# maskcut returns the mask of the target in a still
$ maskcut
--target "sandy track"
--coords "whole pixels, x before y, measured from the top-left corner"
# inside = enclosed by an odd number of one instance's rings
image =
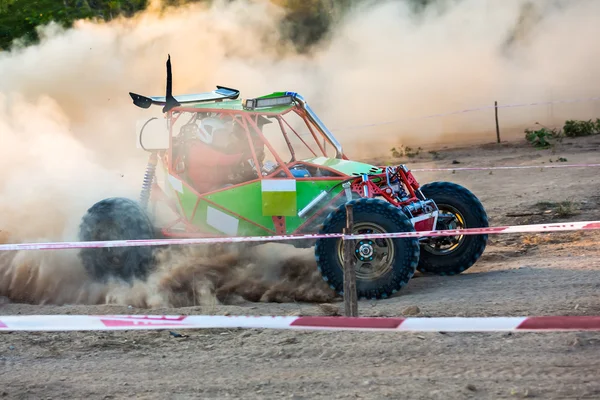
[[[9,398],[273,398],[316,399],[337,398],[486,399],[530,397],[560,399],[600,398],[599,376],[600,333],[419,334],[300,332],[247,330],[188,331],[189,338],[174,338],[166,332],[70,333],[5,333],[0,336],[0,395]],[[385,301],[360,303],[360,315],[399,316],[410,306],[419,306],[421,316],[571,315],[598,315],[600,311],[600,283],[599,232],[545,235],[494,236],[481,261],[467,273],[451,278],[417,276],[399,296]],[[417,173],[419,181],[450,180],[467,186],[483,200],[493,225],[600,219],[599,169],[555,169],[493,172]],[[428,153],[410,162],[410,167],[451,166],[454,159],[462,166],[539,164],[565,156],[569,163],[597,161],[600,137],[566,141],[555,152],[533,150],[521,144],[445,150],[435,162]],[[113,306],[41,306],[7,303],[0,306],[0,314],[80,313],[259,314],[322,314],[322,310],[315,304],[247,303],[234,306],[198,307],[150,310]],[[508,217],[509,213],[532,213],[523,217]],[[566,210],[555,203],[569,201]]]

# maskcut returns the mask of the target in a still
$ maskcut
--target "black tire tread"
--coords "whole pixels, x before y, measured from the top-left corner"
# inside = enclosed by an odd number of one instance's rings
[[[466,250],[461,251],[460,256],[457,257],[457,253],[451,253],[445,256],[431,254],[424,250],[421,251],[421,255],[418,267],[418,271],[424,274],[433,275],[450,276],[460,274],[473,266],[482,255],[487,245],[488,235],[472,235],[466,236],[462,246],[466,246]],[[451,182],[432,182],[422,186],[421,190],[427,199],[432,199],[437,202],[436,198],[451,199],[452,204],[448,204],[458,208],[457,205],[462,206],[466,211],[463,215],[465,218],[475,222],[475,224],[467,224],[467,228],[484,227],[488,227],[489,225],[487,214],[480,200],[470,191],[464,187]],[[443,261],[441,257],[445,258]]]
[[[380,283],[376,289],[365,289],[357,279],[357,298],[362,299],[382,299],[393,295],[408,283],[415,273],[418,264],[420,249],[418,238],[400,238],[392,240],[397,247],[391,279]],[[410,221],[402,211],[382,200],[366,198],[361,198],[349,202],[353,207],[355,222],[360,220],[360,215],[367,215],[381,216],[393,224],[398,232],[414,232],[414,228]],[[318,268],[324,279],[338,294],[343,295],[343,274],[337,273],[336,269],[343,271],[339,265],[337,256],[332,257],[338,239],[328,239],[318,239],[315,246],[315,256]],[[339,225],[345,225],[346,217],[345,203],[328,215],[324,222],[320,233],[341,233]],[[399,254],[398,249],[399,243],[404,243],[405,251]]]
[[[125,198],[115,197],[105,199],[98,202],[88,209],[80,224],[79,231],[79,241],[152,239],[157,235],[149,217],[141,208],[137,202]],[[86,248],[80,250],[79,257],[84,267],[91,276],[100,281],[105,281],[110,275],[130,282],[134,278],[145,279],[153,263],[153,248],[149,246],[144,247],[124,247],[116,250],[124,254],[124,262],[116,267],[110,261],[115,253],[115,249],[105,248]],[[98,226],[104,222],[114,223],[116,227],[109,231],[98,232]]]

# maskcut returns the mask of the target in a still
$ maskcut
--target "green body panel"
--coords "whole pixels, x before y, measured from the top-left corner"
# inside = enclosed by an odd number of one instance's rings
[[[281,105],[272,107],[268,107],[262,108],[258,110],[248,110],[243,107],[242,100],[225,100],[220,102],[200,103],[191,106],[200,110],[205,109],[227,110],[228,111],[244,112],[254,114],[259,114],[263,113],[272,114],[279,114],[289,110],[295,106],[293,105]],[[275,92],[274,94],[261,97],[261,98],[278,97]],[[282,94],[278,94],[281,96]]]
[[[383,171],[378,167],[369,164],[353,161],[338,159],[334,158],[320,157],[316,157],[308,159],[301,160],[305,162],[330,168],[346,175],[351,175],[354,173],[362,174],[367,173],[373,173],[371,170],[374,168],[377,170],[374,173],[382,173]]]
[[[297,213],[297,204],[296,191],[290,191],[266,192],[262,191],[262,214],[272,216],[295,216]]]
[[[235,187],[205,196],[208,201],[200,199],[198,209],[194,212],[198,196],[184,186],[183,193],[175,191],[167,181],[165,186],[166,192],[171,195],[175,195],[179,200],[178,207],[187,220],[204,232],[218,235],[227,234],[243,236],[258,236],[271,235],[276,229],[271,215],[263,215],[264,196],[274,197],[294,195],[296,204],[294,214],[285,216],[286,233],[291,234],[296,230],[312,215],[343,190],[338,180],[316,180],[314,181],[296,181],[296,192],[261,192],[261,183],[258,181]],[[225,229],[221,222],[209,224],[208,219],[208,207],[213,208],[212,212],[220,212],[228,215],[219,217],[231,222],[237,219],[237,228],[234,233]],[[330,191],[330,196],[314,208],[306,218],[299,218],[296,213],[307,205],[323,191]],[[290,214],[288,211],[281,214]],[[236,215],[244,217],[240,218]]]
[[[189,220],[191,219],[198,197],[194,192],[190,190],[184,185],[183,188],[183,193],[175,192],[179,198],[183,213],[186,219]]]
[[[263,226],[275,232],[275,227],[272,217],[263,215],[263,196],[260,182],[254,182],[249,184],[235,187],[207,196],[207,199],[221,207],[223,211],[229,210],[255,223]],[[342,181],[324,180],[317,181],[296,181],[296,210],[299,211],[307,205],[324,190],[329,190]],[[240,228],[237,235],[267,235],[266,231],[246,221],[240,220]],[[199,208],[192,223],[196,226],[214,230],[206,222],[206,205],[201,201]],[[286,228],[286,233],[292,233],[307,219],[298,217],[297,212],[292,216],[285,216]],[[342,190],[340,185],[330,193],[333,198]],[[268,196],[286,194],[289,192],[269,192]],[[318,205],[315,210],[319,209],[323,205]]]
[[[206,196],[208,200],[247,219],[271,230],[275,230],[274,223],[271,216],[262,216],[262,205],[261,184],[259,180],[245,185],[238,186]],[[192,223],[197,226],[203,226],[205,219],[202,219],[197,213],[196,217]],[[260,230],[262,235],[266,234],[265,230]],[[253,227],[255,225],[249,224]],[[244,224],[248,224],[246,221]]]
[[[224,234],[234,236],[268,236],[272,234],[264,229],[249,222],[239,218],[229,213],[227,209],[221,207],[201,200],[193,220],[191,223],[202,230],[201,231],[220,235]],[[230,216],[238,221],[238,227],[236,231],[230,232],[225,229],[222,223],[211,226],[207,221],[209,207],[216,209]],[[273,230],[274,226],[272,219],[269,217],[266,226]],[[248,221],[253,219],[244,216]]]
[[[286,233],[290,234],[294,231],[317,211],[321,209],[326,202],[330,200],[343,190],[342,186],[338,185],[342,180],[317,180],[313,181],[297,181],[297,208],[299,212],[301,210],[307,205],[323,191],[327,191],[333,188],[330,193],[329,197],[324,200],[320,203],[311,211],[307,217],[301,218],[296,215],[292,217],[286,217]],[[325,214],[322,219],[327,218]]]
[[[265,95],[258,97],[257,98],[261,99],[278,97],[282,97],[286,95],[286,92],[273,92],[273,93],[266,95]]]
[[[189,204],[192,197],[195,199],[196,198],[195,194],[189,192],[185,196],[185,202],[181,202],[182,198],[180,193],[176,191],[170,183],[168,178],[169,174],[167,167],[162,162],[160,163],[164,176],[163,191],[167,197],[174,201],[174,205],[175,205],[180,215],[185,216],[187,220],[193,211],[194,203],[186,209],[182,207],[182,203],[185,204]]]

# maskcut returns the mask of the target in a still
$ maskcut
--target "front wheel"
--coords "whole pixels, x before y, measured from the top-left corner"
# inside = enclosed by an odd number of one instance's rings
[[[426,274],[439,275],[457,275],[468,269],[480,258],[486,247],[488,235],[463,235],[452,237],[431,237],[423,239],[421,243],[421,255],[418,267],[419,272]],[[434,200],[439,210],[439,215],[436,230],[479,228],[488,227],[488,218],[483,206],[477,197],[464,187],[450,182],[434,182],[422,186],[421,191],[426,198]]]
[[[357,294],[357,298],[376,299],[386,298],[397,292],[408,283],[416,271],[420,251],[418,238],[366,239],[353,241]],[[354,226],[352,234],[359,234],[403,232],[414,232],[415,230],[409,219],[401,210],[382,200],[363,198],[349,202],[353,207]],[[343,242],[342,238],[322,238],[317,240],[315,247],[315,255],[318,267],[325,281],[339,294],[343,294],[343,269],[344,265]],[[320,234],[342,233],[346,223],[346,205],[341,205],[327,216]]]
[[[100,241],[123,240],[152,239],[156,236],[150,219],[137,202],[124,198],[109,198],[98,202],[91,207],[84,216],[80,225],[79,237],[80,241]],[[153,248],[149,246],[136,247],[86,248],[80,250],[79,257],[84,267],[91,276],[100,281],[105,281],[112,276],[130,282],[135,278],[144,280],[153,266]]]

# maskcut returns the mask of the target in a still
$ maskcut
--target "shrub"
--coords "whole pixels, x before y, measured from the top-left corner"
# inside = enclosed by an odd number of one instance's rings
[[[600,119],[596,119],[595,123],[593,120],[584,121],[570,120],[566,121],[563,129],[565,136],[570,137],[576,137],[587,136],[597,134],[600,132]]]
[[[423,149],[419,146],[416,150],[410,147],[404,147],[402,144],[398,149],[394,147],[390,150],[392,154],[392,157],[396,158],[400,158],[404,157],[413,158],[419,155],[420,153]]]
[[[525,130],[525,137],[528,142],[535,147],[539,149],[546,149],[552,146],[553,139],[560,139],[560,132],[558,132],[554,129],[549,129],[545,127],[535,131],[528,129]]]
[[[564,125],[561,131],[544,127],[538,130],[525,129],[525,138],[530,144],[539,149],[546,149],[552,147],[555,140],[561,141],[563,137],[580,137],[594,135],[600,133],[600,117],[594,121],[592,120],[585,121],[575,120],[567,120]]]

